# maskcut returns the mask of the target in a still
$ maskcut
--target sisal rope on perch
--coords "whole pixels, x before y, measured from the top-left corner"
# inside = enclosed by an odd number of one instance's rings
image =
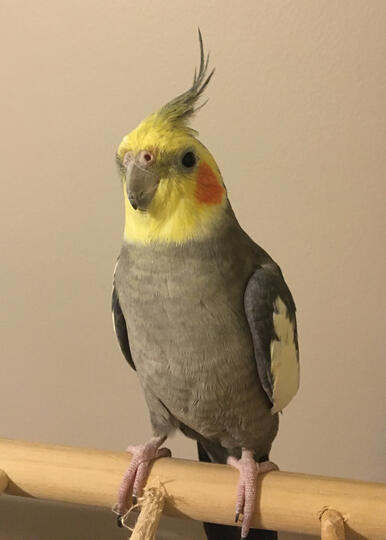
[[[342,515],[338,512],[333,509],[325,508],[322,512],[320,516],[321,524],[321,540],[345,540],[345,530],[344,519]]]
[[[132,534],[129,540],[156,540],[156,533],[159,525],[166,498],[164,490],[161,485],[145,488],[144,495],[138,499],[138,503],[135,505],[123,516],[122,521],[123,526],[132,530]],[[141,509],[135,525],[133,529],[128,526],[127,519],[132,510],[139,507]]]

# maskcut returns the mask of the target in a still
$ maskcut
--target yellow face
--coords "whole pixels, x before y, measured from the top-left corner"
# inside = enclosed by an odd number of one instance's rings
[[[210,235],[213,228],[223,215],[226,204],[226,191],[217,164],[209,152],[193,135],[193,131],[183,126],[177,127],[155,112],[145,120],[132,132],[124,137],[118,149],[117,157],[121,169],[125,207],[125,238],[127,242],[146,244],[152,242],[183,243],[194,238],[200,238]],[[140,174],[145,170],[146,176],[154,179],[150,201],[144,209],[133,204],[129,183],[133,179],[128,177],[128,163],[135,163]],[[141,177],[138,178],[136,187],[140,186]]]

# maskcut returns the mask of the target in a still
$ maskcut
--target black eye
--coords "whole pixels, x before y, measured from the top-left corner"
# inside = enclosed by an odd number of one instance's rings
[[[187,168],[191,168],[195,166],[197,160],[195,155],[193,151],[187,151],[182,157],[181,162],[183,166]]]

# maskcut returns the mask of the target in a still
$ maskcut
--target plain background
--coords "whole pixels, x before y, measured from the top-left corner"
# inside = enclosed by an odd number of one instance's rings
[[[207,92],[210,101],[194,120],[202,141],[213,153],[223,173],[232,204],[243,227],[279,262],[297,302],[301,357],[301,390],[284,414],[271,457],[285,470],[385,481],[385,261],[386,3],[382,0],[325,1],[321,0],[178,1],[0,0],[1,99],[0,334],[1,364],[0,421],[2,437],[111,449],[124,449],[128,443],[141,443],[151,434],[146,407],[135,375],[124,362],[113,335],[110,313],[111,276],[123,233],[123,204],[113,155],[122,137],[148,114],[189,87],[198,58],[197,25],[201,28],[217,72]],[[116,528],[111,513],[60,505],[10,500],[5,497],[0,500],[0,539],[82,539],[127,538]],[[179,435],[169,441],[175,456],[195,458],[195,444]],[[183,522],[195,540],[202,540],[201,528]]]

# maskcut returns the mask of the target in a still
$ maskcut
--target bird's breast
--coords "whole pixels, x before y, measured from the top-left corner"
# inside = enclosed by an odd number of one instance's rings
[[[131,248],[120,257],[116,275],[116,285],[126,322],[132,356],[142,385],[150,389],[179,420],[192,428],[207,426],[207,436],[221,424],[242,423],[240,411],[258,405],[259,400],[267,410],[266,397],[261,390],[257,374],[250,331],[244,312],[244,290],[252,268],[248,260],[241,263],[230,252],[171,250],[147,250],[143,248]],[[223,415],[235,417],[226,420]]]

